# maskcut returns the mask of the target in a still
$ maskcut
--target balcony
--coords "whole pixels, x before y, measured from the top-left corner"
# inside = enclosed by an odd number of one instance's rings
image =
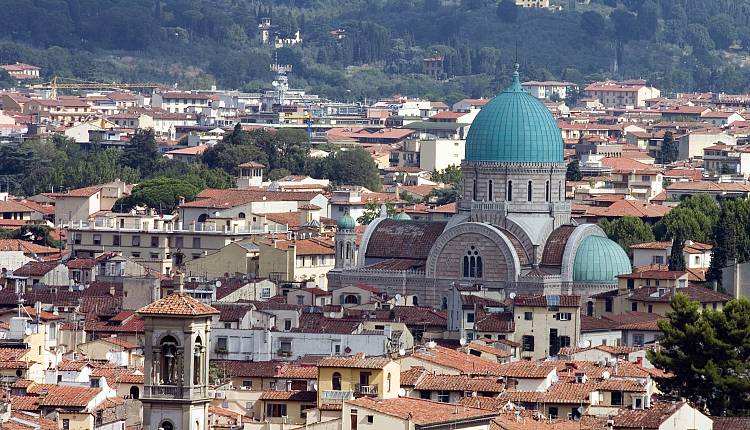
[[[321,393],[321,403],[330,404],[339,404],[345,401],[354,399],[354,392],[350,391],[342,390],[322,390]]]
[[[208,394],[208,390],[205,386],[187,387],[168,385],[154,385],[150,386],[146,385],[143,398],[167,400],[169,399],[180,400],[187,400],[199,398],[206,398]]]
[[[363,396],[378,396],[378,384],[368,385],[358,384],[355,386],[356,394]]]

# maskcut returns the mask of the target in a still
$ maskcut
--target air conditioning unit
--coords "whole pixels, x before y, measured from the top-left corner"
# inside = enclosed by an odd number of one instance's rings
[[[207,396],[210,398],[215,398],[216,394],[216,391],[214,390],[207,390]]]
[[[218,399],[225,399],[226,397],[226,393],[225,391],[221,391],[217,390],[216,392],[215,390],[215,398]]]

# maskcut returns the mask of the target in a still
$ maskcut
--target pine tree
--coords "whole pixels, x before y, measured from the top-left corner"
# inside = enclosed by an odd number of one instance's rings
[[[686,267],[683,251],[684,244],[684,240],[681,235],[674,238],[672,244],[671,251],[669,259],[669,271],[684,271]]]

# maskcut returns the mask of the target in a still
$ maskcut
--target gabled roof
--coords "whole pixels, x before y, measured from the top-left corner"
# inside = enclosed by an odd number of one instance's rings
[[[319,368],[327,367],[336,368],[349,368],[372,369],[381,369],[393,361],[389,358],[385,357],[366,357],[362,354],[358,354],[351,357],[323,357],[318,363]]]
[[[639,410],[631,409],[620,409],[617,415],[613,417],[615,428],[653,429],[657,429],[670,417],[687,404],[684,402],[658,402],[652,404],[651,408]]]
[[[414,353],[411,357],[415,358],[444,367],[456,370],[463,374],[476,375],[489,375],[498,376],[502,374],[502,369],[501,365],[489,361],[464,352],[440,346],[434,348],[430,348],[424,351]]]
[[[390,399],[373,399],[366,397],[346,402],[350,405],[376,411],[383,414],[393,416],[403,420],[408,420],[419,426],[434,425],[438,424],[485,418],[489,420],[497,413],[489,411],[466,407],[457,408],[455,405],[407,397],[402,397]]]
[[[147,316],[160,315],[187,316],[203,316],[219,314],[218,310],[197,300],[185,293],[178,292],[156,301],[138,310],[138,314]]]

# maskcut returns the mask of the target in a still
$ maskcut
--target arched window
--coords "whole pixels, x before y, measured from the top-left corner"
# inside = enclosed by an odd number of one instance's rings
[[[447,299],[447,297],[443,297],[441,303],[441,310],[446,310],[448,306]]]
[[[527,188],[527,201],[531,202],[532,200],[532,181],[528,181]]]
[[[478,250],[476,250],[475,246],[471,246],[467,252],[463,259],[463,273],[465,278],[483,278],[483,265],[482,258],[479,254]]]
[[[178,360],[177,342],[175,338],[168,335],[163,338],[161,342],[161,346],[160,350],[162,359],[161,374],[161,383],[168,385],[176,385],[178,381],[178,377],[179,373],[177,368]]]
[[[493,180],[489,180],[488,183],[488,201],[494,201],[494,185]]]
[[[332,390],[340,391],[341,389],[341,374],[337,372],[334,372],[332,376]]]
[[[419,301],[417,296],[413,296],[412,299],[412,305],[415,306],[419,306]]]
[[[240,219],[244,219],[246,218],[246,214],[244,212],[240,212],[238,215],[239,220]]]
[[[193,354],[193,373],[194,371],[193,383],[196,385],[202,385],[202,365],[203,349],[202,340],[200,336],[196,336],[195,347]]]
[[[508,201],[512,201],[513,189],[513,183],[512,181],[508,181],[507,186],[507,193],[506,200]]]
[[[594,313],[594,303],[591,301],[590,300],[587,304],[587,316],[588,316],[592,317]]]
[[[355,295],[351,294],[344,296],[344,304],[359,304],[359,298]]]
[[[472,200],[476,201],[477,199],[477,181],[475,178],[472,182]]]
[[[347,242],[346,245],[346,260],[351,259],[351,246],[350,242]]]
[[[164,420],[160,425],[160,428],[164,430],[174,430],[174,428],[173,424],[169,421]]]
[[[345,244],[341,243],[339,245],[339,256],[343,261],[344,255],[344,245]]]
[[[129,391],[130,397],[133,399],[139,399],[139,387],[137,386],[131,386],[130,390]]]
[[[209,214],[200,214],[198,218],[198,222],[202,222],[200,223],[206,222],[209,216],[207,215]]]
[[[546,181],[545,186],[545,201],[548,202],[550,201],[550,192],[551,194],[550,185],[550,181]]]

